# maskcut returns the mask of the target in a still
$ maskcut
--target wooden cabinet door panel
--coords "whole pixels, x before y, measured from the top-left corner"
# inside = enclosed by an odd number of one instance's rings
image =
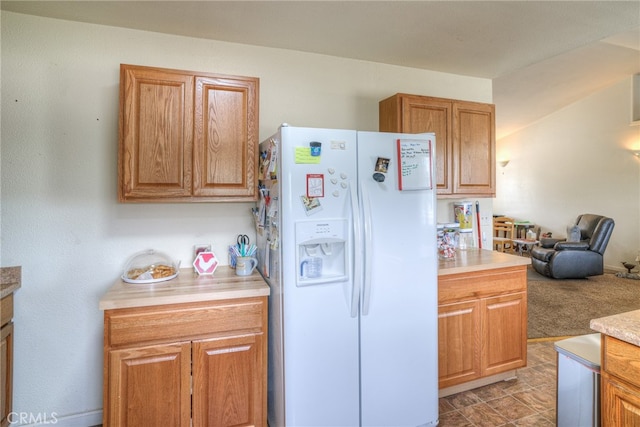
[[[495,139],[494,106],[489,104],[459,102],[454,104],[453,111],[454,116],[453,145],[453,161],[456,165],[455,174],[453,178],[454,193],[465,194],[479,194],[491,196],[495,196]]]
[[[119,200],[191,196],[191,174],[193,126],[193,77],[161,70],[125,66],[121,68],[120,144],[119,167]]]
[[[482,375],[486,376],[526,366],[527,342],[527,323],[526,292],[481,300],[483,329],[482,346]]]
[[[640,427],[640,389],[619,381],[607,374],[603,374],[602,389],[602,425],[610,427]]]
[[[413,133],[417,133],[434,132],[436,136],[436,181],[438,193],[443,194],[451,193],[452,183],[451,173],[452,169],[451,165],[452,157],[450,139],[451,141],[452,122],[452,103],[450,102],[433,99],[426,102],[420,97],[402,97],[402,132]]]
[[[103,409],[109,412],[108,425],[112,427],[161,426],[189,427],[191,412],[191,342],[110,351],[108,356],[110,368],[108,392],[109,396],[109,407]]]
[[[474,301],[439,306],[438,315],[439,389],[469,381],[480,377],[481,373],[480,360],[480,316],[479,303]]]
[[[197,341],[193,342],[193,427],[260,426],[265,425],[264,388],[265,380],[263,347],[261,334]]]
[[[12,383],[13,377],[13,323],[8,323],[0,330],[0,388],[0,425],[4,427],[9,425],[9,415],[12,409],[12,393],[13,387]]]
[[[258,136],[257,131],[257,89],[258,83],[256,79],[228,78],[196,77],[195,109],[194,164],[194,196],[206,196],[229,197],[235,200],[254,200],[256,195],[257,153]]]

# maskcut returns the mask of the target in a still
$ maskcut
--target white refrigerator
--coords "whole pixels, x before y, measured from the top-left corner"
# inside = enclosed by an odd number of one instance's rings
[[[271,287],[269,306],[268,419],[270,427],[430,426],[438,424],[437,300],[436,202],[434,176],[435,138],[433,134],[399,134],[327,129],[299,128],[282,125],[277,133],[260,144],[260,200],[254,211],[257,223],[259,268]]]

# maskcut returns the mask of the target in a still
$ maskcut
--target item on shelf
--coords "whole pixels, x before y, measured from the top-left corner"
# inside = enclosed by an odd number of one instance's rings
[[[473,231],[472,229],[460,229],[459,236],[458,246],[460,250],[464,250],[471,249],[475,247],[475,243]]]
[[[135,253],[126,264],[122,277],[122,280],[128,283],[141,284],[147,284],[170,280],[174,278],[178,275],[179,263],[175,262],[166,254],[150,249]]]
[[[473,225],[473,202],[459,202],[453,203],[454,215],[455,221],[459,224],[460,230],[467,229],[472,229]]]
[[[452,223],[448,224],[437,224],[437,239],[438,255],[440,259],[447,260],[455,259],[459,241],[459,225],[456,223]]]

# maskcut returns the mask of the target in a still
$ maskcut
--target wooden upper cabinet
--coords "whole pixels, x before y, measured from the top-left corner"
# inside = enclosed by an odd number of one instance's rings
[[[495,196],[495,107],[491,104],[486,104],[455,101],[453,105],[453,162],[454,166],[453,183],[453,194]],[[436,145],[438,141],[436,137]]]
[[[257,196],[258,99],[259,78],[232,76],[127,65],[121,66],[120,96],[118,193],[120,202],[192,202],[255,201]]]
[[[385,132],[396,132],[413,133],[434,132],[436,136],[436,183],[438,196],[453,197],[471,195],[477,195],[491,197],[495,197],[495,106],[488,104],[406,94],[397,94],[380,102],[379,107],[379,130]]]
[[[256,192],[255,184],[258,135],[257,122],[257,86],[252,79],[229,78],[196,77],[196,83],[194,151],[194,171],[193,176],[194,196],[246,197],[253,200]]]
[[[193,136],[193,77],[178,73],[146,68],[121,66],[120,133],[119,162],[119,197],[121,201],[174,197],[187,197],[191,195],[191,155]]]

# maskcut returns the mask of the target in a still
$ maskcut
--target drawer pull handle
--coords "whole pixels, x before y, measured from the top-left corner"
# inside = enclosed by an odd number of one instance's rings
[[[445,317],[458,316],[464,314],[468,314],[472,312],[473,311],[470,307],[469,309],[463,309],[445,313],[440,314],[440,317]]]
[[[209,351],[208,350],[207,354],[211,355],[229,353],[235,352],[248,351],[250,348],[250,346],[240,346],[238,347],[226,348]]]

